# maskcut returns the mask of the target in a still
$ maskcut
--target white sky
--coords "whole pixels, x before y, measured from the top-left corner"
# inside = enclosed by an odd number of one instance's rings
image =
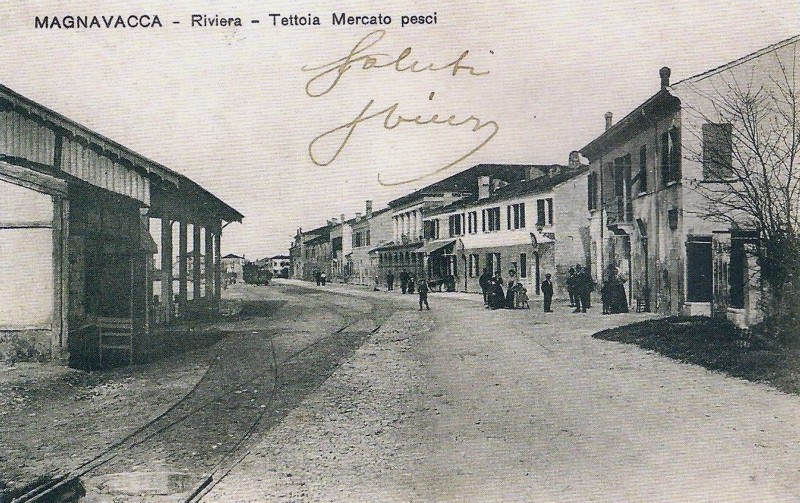
[[[63,1],[17,2],[0,7],[0,83],[148,157],[190,177],[245,215],[244,224],[229,224],[223,235],[223,253],[245,254],[249,259],[286,252],[297,226],[309,229],[343,213],[350,219],[371,198],[377,210],[396,197],[478,163],[566,163],[569,152],[581,148],[603,131],[605,111],[613,111],[615,122],[659,89],[658,68],[670,66],[673,83],[799,33],[800,3],[792,1],[738,2],[709,1],[635,2],[520,2],[408,1],[386,2],[379,11],[373,2],[296,2],[222,2],[75,2]],[[463,63],[490,74],[476,78],[463,71],[454,76],[446,71],[412,74],[387,68],[363,70],[356,64],[327,95],[313,98],[306,95],[305,84],[314,74],[300,70],[304,65],[317,66],[345,57],[375,27],[331,26],[331,13],[388,14],[394,20],[383,39],[368,51],[397,56],[406,47],[412,48],[408,61],[445,65],[467,50],[471,51]],[[401,125],[392,130],[384,129],[382,116],[359,125],[339,157],[326,168],[314,165],[308,155],[308,144],[318,135],[352,121],[371,99],[375,113],[397,103],[400,115],[475,117],[497,123],[500,131],[481,149],[449,170],[407,185],[381,186],[376,175],[391,183],[428,174],[462,156],[486,138],[489,128],[473,133],[471,127]],[[34,30],[34,16],[68,15],[157,14],[165,27],[158,29]],[[273,27],[269,13],[319,15],[322,27]],[[242,17],[244,27],[191,28],[191,14]],[[437,13],[437,25],[400,28],[401,15]],[[318,153],[328,158],[332,143]]]

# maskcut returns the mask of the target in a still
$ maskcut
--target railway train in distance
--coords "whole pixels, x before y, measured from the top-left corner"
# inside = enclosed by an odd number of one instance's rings
[[[242,274],[243,280],[246,284],[263,285],[268,285],[273,276],[273,274],[268,265],[262,265],[252,262],[248,262],[243,265]]]

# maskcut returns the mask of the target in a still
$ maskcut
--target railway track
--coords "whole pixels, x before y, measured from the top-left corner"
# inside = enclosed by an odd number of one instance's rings
[[[226,331],[226,337],[215,346],[216,359],[199,382],[178,401],[160,414],[76,468],[56,476],[14,499],[11,503],[34,502],[77,502],[84,493],[81,481],[101,475],[138,471],[154,459],[172,471],[198,474],[184,501],[198,501],[246,457],[245,444],[257,434],[276,423],[307,394],[323,383],[348,356],[359,347],[368,336],[378,330],[387,312],[375,303],[370,303],[367,312],[345,313],[332,329],[320,331],[266,330]],[[316,315],[317,310],[332,309],[318,300],[312,305],[294,306],[284,317]],[[204,436],[220,441],[200,449]],[[371,320],[371,329],[365,329],[364,320]]]

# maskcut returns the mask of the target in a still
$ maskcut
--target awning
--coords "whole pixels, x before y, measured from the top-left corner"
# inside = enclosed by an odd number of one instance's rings
[[[525,232],[521,231],[482,233],[471,235],[466,235],[461,238],[465,249],[496,248],[506,246],[526,245],[533,246],[540,244],[554,242],[554,240],[540,233],[534,232]]]
[[[456,239],[449,239],[445,240],[441,240],[433,241],[427,243],[423,246],[415,250],[415,252],[430,253],[440,249],[448,246],[456,242]]]

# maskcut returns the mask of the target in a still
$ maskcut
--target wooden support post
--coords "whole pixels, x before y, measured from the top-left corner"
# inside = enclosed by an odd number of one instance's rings
[[[172,222],[169,217],[162,217],[161,222],[161,298],[162,314],[160,318],[163,322],[168,323],[172,320],[173,314],[173,286],[172,275],[173,263]]]
[[[185,316],[185,311],[187,307],[188,291],[188,225],[186,221],[182,220],[179,224],[179,314],[181,317]]]
[[[53,294],[53,314],[51,352],[53,357],[61,359],[68,359],[69,329],[68,323],[69,295],[69,250],[68,246],[69,230],[68,222],[69,208],[69,201],[65,198],[54,196],[53,201]]]
[[[221,226],[218,222],[217,226],[214,245],[214,286],[213,307],[215,311],[219,311],[221,298]]]
[[[201,286],[201,228],[198,224],[193,224],[193,251],[192,255],[193,267],[192,275],[193,279],[193,304],[197,305],[200,301],[201,293],[202,293]]]
[[[204,228],[205,232],[205,262],[204,266],[205,286],[205,302],[207,306],[213,306],[214,280],[213,268],[215,263],[214,254],[214,236],[211,227],[207,226]]]

